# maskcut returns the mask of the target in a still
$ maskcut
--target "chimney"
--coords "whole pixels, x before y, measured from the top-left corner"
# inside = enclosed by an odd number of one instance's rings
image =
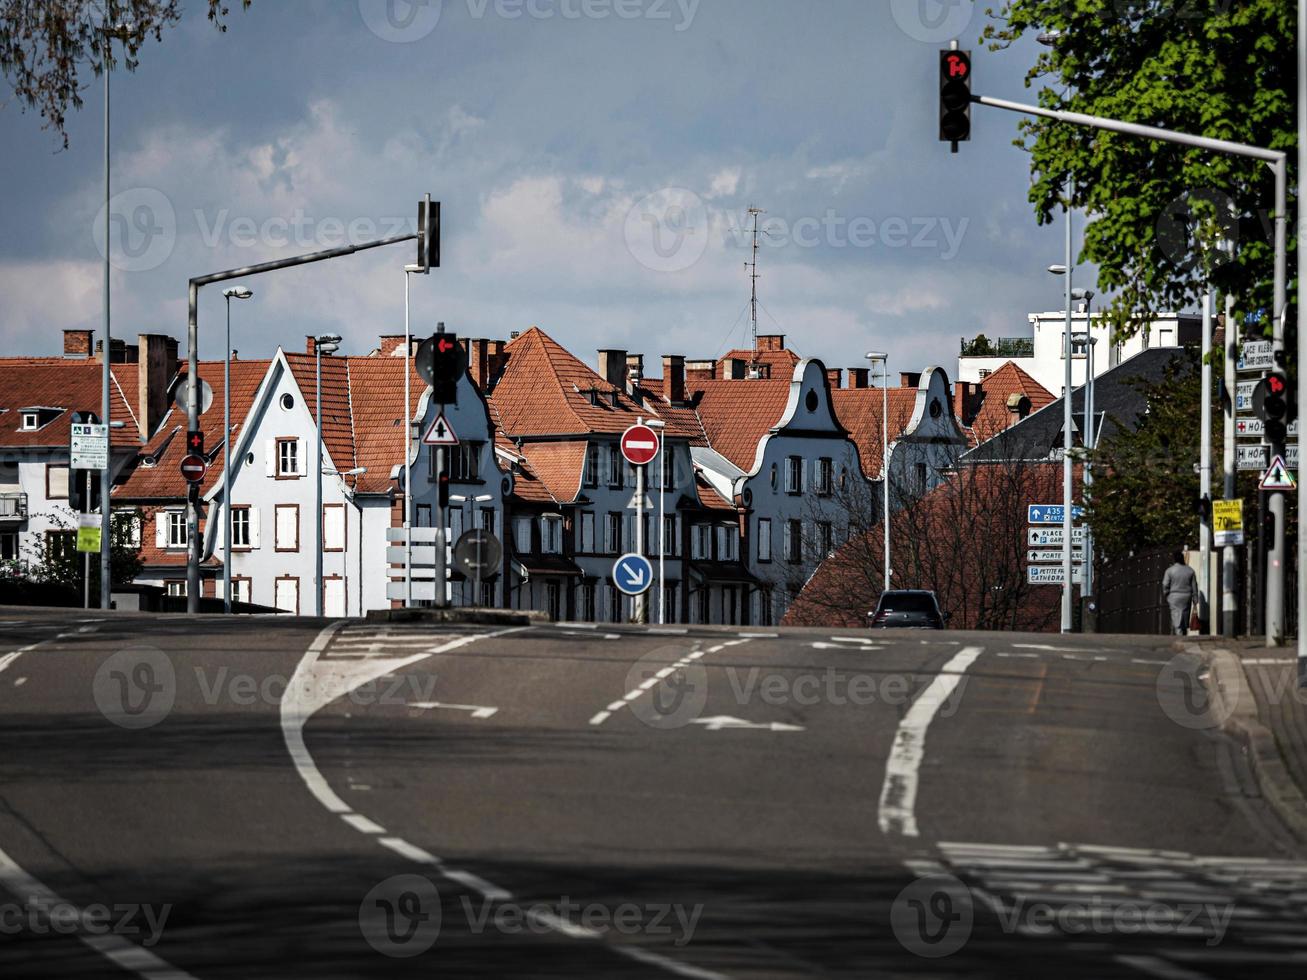
[[[641,387],[644,376],[642,354],[628,354],[625,359],[626,367],[626,380],[625,389],[627,393],[637,405],[643,405]]]
[[[316,350],[316,337],[313,335],[306,335],[306,353],[311,356],[315,354]]]
[[[685,388],[686,374],[684,357],[680,355],[662,355],[665,400],[672,404],[679,404],[685,402]]]
[[[138,351],[135,345],[129,346],[120,338],[111,338],[110,343],[109,363],[135,363],[138,359]],[[96,342],[96,360],[100,362],[104,355],[103,341]]]
[[[785,347],[785,334],[761,334],[757,336],[757,349],[761,351],[782,351]]]
[[[379,356],[403,356],[404,342],[404,335],[380,335]],[[412,348],[416,346],[423,338],[411,336]]]
[[[728,377],[731,379],[745,379],[748,365],[746,360],[739,358],[733,358],[729,360]]]
[[[626,351],[622,349],[599,349],[598,354],[598,373],[611,385],[624,390],[626,381]]]
[[[848,369],[849,387],[853,389],[866,389],[869,385],[870,369],[865,367],[854,367]]]
[[[487,364],[487,390],[493,388],[500,378],[507,363],[509,356],[505,351],[505,341],[499,340],[488,341]]]
[[[842,369],[836,368],[826,369],[826,376],[830,389],[838,389],[842,387],[843,375]]]
[[[716,362],[712,360],[693,360],[685,362],[687,381],[696,381],[713,380],[716,376]]]
[[[901,372],[900,379],[900,385],[904,388],[915,388],[919,386],[921,376],[921,372]]]
[[[468,366],[469,373],[474,384],[483,391],[487,390],[489,383],[489,353],[490,341],[480,338],[465,338],[460,341],[463,345],[467,354]]]
[[[953,407],[954,415],[962,425],[971,426],[983,403],[983,390],[980,384],[959,381],[955,384],[953,394]]]
[[[137,420],[142,440],[149,440],[168,408],[167,388],[178,369],[178,342],[174,337],[158,334],[139,334],[138,339],[138,369]]]
[[[88,358],[92,356],[92,346],[94,331],[78,329],[65,329],[63,333],[63,353],[65,357],[76,358]]]

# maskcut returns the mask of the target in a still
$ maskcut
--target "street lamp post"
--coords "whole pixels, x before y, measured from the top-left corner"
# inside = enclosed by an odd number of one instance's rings
[[[316,482],[316,505],[315,510],[316,544],[315,613],[320,619],[323,615],[323,482],[323,431],[324,427],[321,404],[321,358],[324,351],[329,355],[335,353],[339,348],[342,338],[335,334],[320,334],[315,339],[315,363],[316,429],[317,433],[315,478]]]
[[[1063,554],[1062,558],[1063,578],[1061,602],[1061,632],[1068,633],[1072,628],[1072,594],[1073,478],[1072,460],[1074,419],[1072,401],[1073,378],[1072,365],[1072,314],[1071,305],[1073,300],[1071,184],[1068,180],[1067,193],[1065,248],[1065,264],[1048,266],[1048,273],[1065,276],[1065,315],[1063,345],[1064,369],[1063,403]]]
[[[649,420],[644,423],[655,430],[658,437],[658,451],[660,466],[659,511],[658,540],[659,544],[658,559],[658,575],[659,591],[658,604],[660,625],[665,624],[665,599],[666,595],[665,580],[665,489],[666,479],[665,432],[665,422],[657,420]]]
[[[251,289],[241,286],[226,289],[223,293],[226,300],[226,337],[224,359],[224,433],[223,437],[224,455],[223,481],[224,539],[223,582],[224,586],[224,612],[230,614],[232,610],[231,566],[232,560],[232,511],[230,494],[231,454],[230,448],[231,432],[231,398],[230,394],[231,382],[230,374],[231,354],[231,302],[232,298],[244,300],[253,296]]]
[[[890,495],[889,491],[890,475],[888,445],[888,352],[868,352],[865,356],[873,364],[880,363],[882,367],[883,410],[882,415],[882,468],[883,510],[882,519],[884,542],[884,550],[883,591],[889,589],[891,576]]]

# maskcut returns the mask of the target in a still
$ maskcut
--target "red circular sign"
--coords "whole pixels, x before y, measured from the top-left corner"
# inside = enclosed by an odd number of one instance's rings
[[[626,460],[634,465],[643,465],[648,463],[656,457],[659,447],[659,438],[653,429],[643,424],[638,424],[630,427],[624,432],[621,438],[621,451]]]
[[[189,454],[182,459],[180,466],[181,473],[188,482],[197,483],[202,481],[207,471],[207,464],[203,457],[195,454]]]

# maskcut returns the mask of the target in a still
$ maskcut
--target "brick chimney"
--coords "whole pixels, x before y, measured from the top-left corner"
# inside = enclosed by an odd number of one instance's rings
[[[716,376],[716,362],[712,360],[693,360],[685,362],[686,376],[687,382],[696,381],[713,380]]]
[[[313,335],[306,335],[306,353],[311,356],[315,354],[316,350],[316,337]]]
[[[849,387],[853,389],[864,389],[869,387],[870,369],[865,367],[853,367],[848,369]]]
[[[464,348],[467,356],[469,374],[475,386],[484,391],[489,385],[489,341],[481,338],[461,338],[460,342]]]
[[[493,388],[501,376],[510,356],[506,351],[506,342],[502,340],[488,341],[487,364],[487,389]]]
[[[157,334],[139,334],[138,339],[138,372],[137,419],[142,439],[149,440],[168,408],[167,388],[178,369],[178,341],[173,337]]]
[[[92,356],[94,331],[79,329],[64,329],[63,334],[63,353],[65,357],[76,358],[88,358]]]
[[[662,355],[665,400],[672,404],[679,404],[685,401],[686,374],[685,361],[683,355]]]
[[[962,425],[970,426],[983,405],[983,390],[978,383],[963,382],[959,381],[955,385],[953,391],[953,407],[954,415]]]
[[[915,388],[919,386],[921,376],[921,372],[901,372],[900,377],[900,386],[904,388]]]
[[[401,356],[404,348],[404,335],[381,335],[379,351],[380,356]],[[416,341],[419,338],[411,338]]]
[[[842,387],[843,377],[843,373],[842,369],[836,368],[828,368],[826,371],[826,376],[830,389],[838,389]]]
[[[761,334],[757,336],[757,349],[760,351],[782,351],[785,347],[785,334]]]
[[[599,349],[598,354],[598,372],[609,384],[625,391],[626,379],[626,351],[622,349]]]

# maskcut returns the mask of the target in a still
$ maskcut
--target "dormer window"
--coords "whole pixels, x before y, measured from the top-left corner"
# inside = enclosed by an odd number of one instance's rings
[[[591,404],[596,406],[600,405],[600,394],[598,388],[590,388],[587,393]]]
[[[24,431],[34,430],[39,428],[39,413],[35,411],[26,411],[21,414],[21,424],[20,429]]]
[[[615,389],[609,393],[609,400],[611,405],[615,407],[619,406],[620,402],[620,394],[618,390]]]

